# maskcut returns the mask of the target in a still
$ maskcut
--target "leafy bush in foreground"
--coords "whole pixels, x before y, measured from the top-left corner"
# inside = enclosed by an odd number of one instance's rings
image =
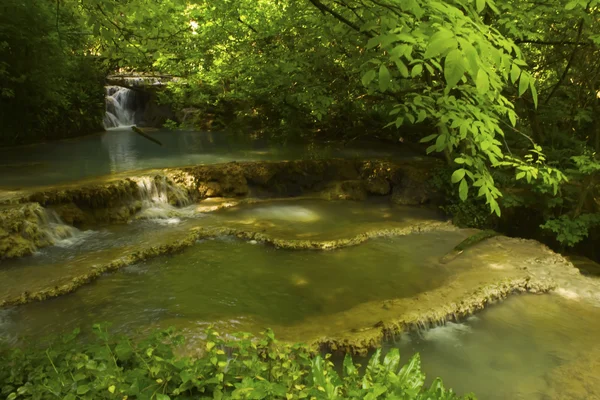
[[[125,337],[117,338],[110,337],[106,329],[97,325],[93,329],[97,340],[85,344],[75,341],[78,331],[45,350],[11,350],[0,355],[0,397],[8,399],[160,399],[334,399],[341,398],[366,399],[459,399],[451,390],[445,390],[439,378],[428,388],[424,388],[424,374],[420,371],[420,356],[416,355],[405,365],[401,367],[398,350],[392,350],[381,361],[381,350],[375,353],[362,374],[349,355],[344,359],[341,377],[328,357],[313,354],[303,345],[286,345],[277,342],[271,331],[265,332],[262,337],[255,339],[248,334],[238,334],[236,340],[226,341],[209,329],[203,349],[203,355],[195,358],[176,357],[173,350],[183,344],[183,338],[170,330],[157,332],[137,343]]]

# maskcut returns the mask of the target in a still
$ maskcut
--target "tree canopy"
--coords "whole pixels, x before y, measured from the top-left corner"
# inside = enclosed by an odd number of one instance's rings
[[[52,76],[41,99],[53,99],[65,78],[46,69],[62,64],[53,59],[69,50],[70,54],[87,54],[103,61],[105,70],[168,74],[176,77],[160,97],[177,108],[192,107],[219,113],[226,123],[236,122],[253,128],[264,127],[288,136],[299,132],[346,138],[363,136],[426,143],[425,151],[444,158],[449,168],[447,190],[461,199],[450,206],[454,213],[470,212],[500,215],[502,210],[535,206],[538,222],[563,245],[575,245],[599,224],[597,175],[600,168],[596,153],[600,148],[599,102],[600,31],[597,0],[547,1],[542,3],[531,0],[299,0],[294,2],[275,0],[84,0],[46,1],[39,14],[24,11],[17,1],[10,5],[0,35],[0,51],[12,54],[0,70],[10,83],[2,86],[2,97],[15,107],[18,90],[38,86],[37,77]],[[50,60],[43,66],[26,64],[33,59],[14,50],[38,48],[37,56]],[[39,18],[38,30],[24,31],[16,28],[29,23],[24,18]],[[57,103],[72,110],[74,104],[63,99]],[[9,16],[14,11],[22,21]],[[88,33],[78,36],[73,29]],[[23,82],[16,71],[23,71]]]

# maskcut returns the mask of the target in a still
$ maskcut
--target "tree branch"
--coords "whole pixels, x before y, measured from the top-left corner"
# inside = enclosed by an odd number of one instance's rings
[[[515,44],[527,44],[546,45],[551,46],[566,45],[585,46],[589,46],[594,43],[589,42],[567,41],[549,41],[541,40],[517,39],[514,40]]]
[[[308,0],[324,14],[329,14],[345,24],[354,30],[360,33],[364,34],[370,38],[374,36],[371,32],[361,31],[360,27],[337,12],[324,4],[319,0]]]
[[[565,79],[572,64],[575,58],[575,56],[578,50],[578,47],[576,47],[571,54],[566,67],[558,81],[553,88],[550,93],[545,100],[545,104],[548,104],[550,100]],[[582,34],[584,24],[584,20],[582,18],[579,23],[577,35],[576,40],[577,43],[580,39]]]
[[[238,16],[237,21],[241,23],[241,24],[245,26],[249,29],[254,33],[258,34],[258,31],[251,25],[247,23],[241,19],[241,16]]]

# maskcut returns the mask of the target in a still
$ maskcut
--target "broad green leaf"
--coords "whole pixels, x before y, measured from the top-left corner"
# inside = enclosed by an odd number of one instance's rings
[[[346,353],[343,363],[344,373],[347,377],[356,375],[358,371],[357,370],[353,362],[352,357],[349,353]]]
[[[382,64],[380,67],[379,72],[379,88],[381,92],[384,92],[390,87],[391,83],[391,76],[389,71],[386,66]]]
[[[77,394],[79,395],[83,395],[87,393],[90,389],[88,385],[81,385],[77,387]]]
[[[401,33],[396,36],[397,40],[413,44],[417,43],[416,42],[415,38],[413,36],[406,33]]]
[[[464,55],[467,61],[467,69],[471,76],[475,77],[479,68],[479,57],[477,51],[473,45],[467,40],[463,38],[459,38],[459,42]]]
[[[460,184],[459,187],[459,196],[462,201],[464,201],[467,199],[468,193],[468,185],[466,181],[466,179],[463,179]]]
[[[535,82],[536,81],[532,80],[530,82],[530,87],[531,93],[533,100],[535,108],[537,108],[538,104],[538,97],[537,90],[535,86]]]
[[[488,75],[483,69],[479,69],[476,80],[476,86],[479,93],[483,95],[484,94],[488,92],[489,88],[489,79]]]
[[[425,137],[420,140],[420,143],[425,143],[430,141],[434,139],[439,135],[437,134],[433,134]]]
[[[508,112],[508,116],[511,123],[514,128],[516,125],[516,113],[514,111],[510,110]]]
[[[411,73],[411,77],[413,77],[413,78],[418,76],[422,73],[423,69],[423,65],[421,64],[416,64],[412,69]]]
[[[494,200],[493,199],[490,203],[490,206],[493,212],[499,217],[501,216],[501,212],[498,203]]]
[[[510,74],[512,83],[516,83],[521,73],[521,69],[514,63],[513,63]]]
[[[362,79],[362,83],[364,86],[368,86],[375,78],[377,75],[376,71],[374,70],[369,70],[363,75]]]
[[[461,168],[454,171],[451,177],[451,181],[452,183],[456,183],[460,181],[464,178],[466,170]]]
[[[442,134],[437,137],[435,145],[436,151],[440,152],[444,150],[446,147],[446,139],[447,135],[446,134]]]
[[[478,13],[480,13],[484,10],[486,3],[486,1],[484,0],[476,0],[476,8]]]
[[[457,48],[457,41],[450,33],[440,37],[437,39],[430,42],[424,54],[424,58],[427,59],[439,56],[444,56],[449,50]]]
[[[394,60],[394,61],[400,73],[404,78],[408,78],[410,75],[408,68],[406,66],[401,60],[398,59]]]
[[[571,10],[575,8],[577,6],[578,2],[579,1],[570,1],[565,5],[565,9],[567,10]]]
[[[466,69],[464,62],[464,58],[461,51],[457,49],[453,49],[446,57],[444,67],[444,74],[447,84],[448,88],[453,88],[460,80],[463,76]]]
[[[529,87],[529,81],[530,83],[529,75],[525,73],[522,73],[520,77],[519,82],[518,95],[521,96]]]

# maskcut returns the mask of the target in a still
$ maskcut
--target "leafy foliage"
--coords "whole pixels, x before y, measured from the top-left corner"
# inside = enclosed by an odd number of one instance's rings
[[[392,350],[381,360],[381,350],[377,350],[362,373],[349,355],[344,358],[341,376],[328,356],[314,355],[303,345],[287,345],[277,342],[271,330],[256,339],[247,334],[237,334],[237,339],[226,341],[216,332],[208,330],[202,356],[194,358],[176,357],[174,351],[183,345],[183,338],[171,330],[157,332],[138,343],[125,337],[112,338],[104,327],[96,325],[93,329],[97,339],[88,345],[75,342],[78,331],[44,351],[36,350],[29,352],[15,350],[2,356],[0,366],[1,395],[7,399],[99,399],[128,398],[165,400],[178,398],[185,399],[343,399],[459,399],[451,390],[446,390],[437,378],[428,389],[424,386],[425,376],[421,371],[419,355],[415,355],[406,365],[401,366],[398,350]]]
[[[286,2],[275,0],[126,0],[61,0],[58,15],[50,2],[35,2],[36,12],[26,13],[23,3],[8,0],[11,12],[0,16],[1,94],[4,134],[14,140],[26,109],[38,117],[25,130],[40,135],[94,118],[91,91],[95,68],[92,60],[102,59],[104,67],[113,71],[156,72],[176,77],[159,98],[179,110],[197,109],[193,122],[203,125],[224,126],[236,123],[254,130],[268,129],[284,135],[328,134],[342,140],[367,135],[387,140],[422,143],[424,152],[444,158],[452,171],[448,180],[454,187],[448,206],[455,216],[467,209],[464,220],[493,221],[485,212],[500,217],[502,207],[527,207],[552,223],[541,228],[541,232],[552,232],[561,243],[572,245],[597,225],[591,217],[584,224],[579,216],[599,213],[598,173],[581,166],[597,164],[600,147],[600,29],[597,1],[471,0],[309,0]],[[565,239],[576,225],[585,231]],[[24,32],[18,27],[27,25],[36,28]]]
[[[0,15],[0,125],[2,129],[0,136],[0,144],[10,144],[33,141],[48,138],[63,138],[100,129],[104,110],[103,91],[104,70],[96,57],[90,54],[90,38],[83,34],[84,25],[77,8],[57,7],[50,1],[28,1],[5,0]]]

